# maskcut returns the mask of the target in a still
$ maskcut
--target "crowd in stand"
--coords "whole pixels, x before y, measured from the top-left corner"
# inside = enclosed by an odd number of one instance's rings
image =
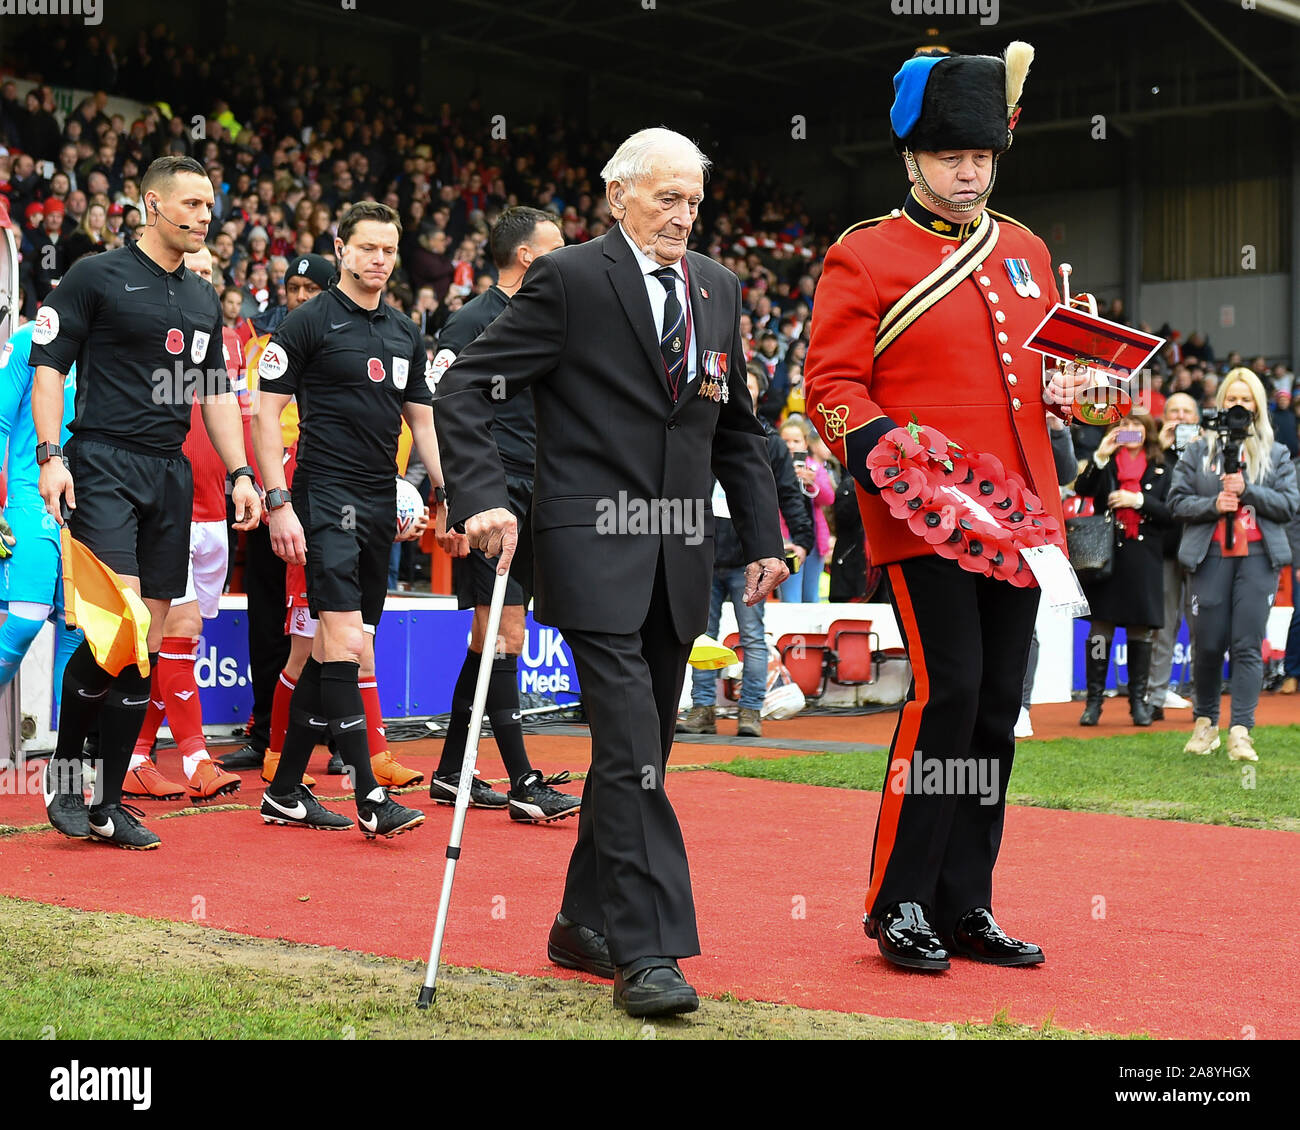
[[[45,82],[0,87],[0,191],[21,231],[23,311],[28,318],[77,256],[129,240],[143,221],[138,178],[153,158],[165,154],[191,154],[203,164],[215,189],[214,221],[208,235],[227,324],[246,339],[275,328],[285,312],[284,279],[292,256],[313,252],[333,258],[333,232],[346,209],[359,199],[380,199],[396,209],[403,221],[400,262],[386,300],[418,323],[432,357],[441,326],[468,297],[492,285],[496,273],[486,246],[490,224],[510,204],[529,204],[555,212],[567,242],[584,242],[607,231],[611,222],[598,174],[608,146],[562,119],[541,119],[494,139],[482,102],[424,108],[413,87],[386,93],[357,72],[286,62],[272,54],[254,61],[229,44],[209,52],[177,43],[163,24],[141,33],[128,45],[71,23],[56,34],[32,34],[13,59]],[[811,521],[799,524],[801,568],[782,588],[783,601],[885,599],[856,515],[852,479],[842,474],[804,411],[803,366],[821,261],[838,224],[816,224],[798,197],[784,193],[764,169],[720,154],[696,223],[696,247],[732,269],[742,280],[744,359],[757,391],[757,411],[784,439]],[[1153,361],[1150,385],[1136,412],[1144,464],[1163,469],[1162,499],[1176,464],[1175,416],[1194,421],[1223,399],[1225,374],[1244,368],[1258,379],[1271,432],[1294,459],[1300,452],[1292,374],[1284,365],[1232,353],[1218,359],[1203,333],[1154,330],[1169,341]],[[1155,711],[1185,701],[1165,689],[1170,632],[1177,630],[1179,604],[1168,590],[1172,573],[1146,567],[1143,609],[1114,608],[1102,627],[1128,626],[1130,666],[1147,641],[1156,654],[1139,698]],[[1110,482],[1120,461],[1105,429],[1075,426],[1069,430],[1082,480],[1062,489],[1089,495],[1099,512],[1134,510],[1111,504],[1112,496],[1141,484],[1136,458],[1124,458],[1125,486]],[[1159,524],[1151,504],[1142,515],[1119,513],[1118,529],[1136,541],[1145,523],[1158,523],[1164,562],[1177,561],[1182,537],[1177,506]],[[101,88],[59,123],[49,83]],[[133,120],[108,112],[107,91],[150,104]],[[1293,630],[1284,685],[1294,691],[1300,671],[1300,630]],[[1116,298],[1106,313],[1124,322],[1123,304]]]

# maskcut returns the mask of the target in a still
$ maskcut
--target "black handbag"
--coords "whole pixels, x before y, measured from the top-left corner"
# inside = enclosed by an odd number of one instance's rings
[[[1111,514],[1080,516],[1067,519],[1065,524],[1067,545],[1070,562],[1082,583],[1093,583],[1109,579],[1113,570],[1115,547],[1114,523]]]

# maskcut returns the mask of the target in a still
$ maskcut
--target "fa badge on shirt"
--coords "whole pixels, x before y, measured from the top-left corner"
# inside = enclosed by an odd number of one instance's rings
[[[394,357],[392,365],[394,385],[399,390],[405,390],[408,379],[409,363],[408,359]]]

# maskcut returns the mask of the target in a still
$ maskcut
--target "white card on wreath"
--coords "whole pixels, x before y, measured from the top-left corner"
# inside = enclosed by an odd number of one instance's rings
[[[1073,618],[1090,615],[1090,607],[1080,585],[1077,575],[1058,545],[1045,545],[1022,549],[1021,553],[1037,580],[1048,607],[1054,612]]]

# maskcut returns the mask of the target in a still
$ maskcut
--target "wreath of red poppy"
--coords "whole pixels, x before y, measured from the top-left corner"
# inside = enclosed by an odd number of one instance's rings
[[[1048,544],[1061,544],[1060,526],[1016,472],[1008,472],[994,455],[966,451],[934,428],[914,423],[888,431],[867,457],[867,469],[894,517],[906,521],[913,534],[924,539],[940,556],[955,560],[966,570],[1028,588],[1036,582],[1021,550]]]

